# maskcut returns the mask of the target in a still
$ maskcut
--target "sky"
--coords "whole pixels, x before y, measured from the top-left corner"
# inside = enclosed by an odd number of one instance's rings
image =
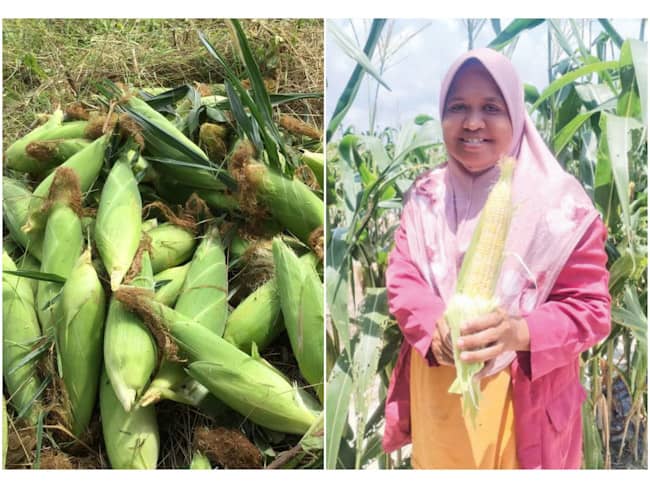
[[[386,127],[398,127],[419,114],[427,114],[438,118],[439,86],[446,71],[453,61],[468,48],[466,25],[460,18],[452,19],[392,19],[385,25],[383,35],[390,31],[389,49],[397,52],[389,57],[382,77],[392,91],[380,87],[375,128],[380,131]],[[524,83],[532,84],[541,92],[548,84],[547,40],[548,28],[546,22],[531,30],[523,32],[513,49],[511,58]],[[328,123],[339,98],[355,66],[355,62],[344,53],[326,29],[326,111]],[[338,130],[353,125],[358,131],[368,131],[370,123],[370,108],[373,104],[376,83],[366,75],[355,102]],[[333,19],[325,23],[336,22],[350,38],[355,39],[355,31],[362,47],[371,23],[370,19]],[[640,19],[614,19],[613,25],[623,37],[639,38]],[[474,47],[485,46],[496,36],[488,20],[475,41]],[[597,21],[592,21],[591,39],[600,33],[600,26]],[[512,19],[501,19],[501,27],[505,28]],[[373,58],[373,65],[379,67],[379,58],[376,54]],[[565,29],[570,26],[564,22]]]

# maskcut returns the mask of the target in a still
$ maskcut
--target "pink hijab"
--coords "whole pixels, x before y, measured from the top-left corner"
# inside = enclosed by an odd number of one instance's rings
[[[522,83],[509,59],[497,52],[485,47],[467,52],[454,62],[444,79],[440,96],[441,120],[447,94],[455,75],[465,62],[473,58],[479,61],[493,77],[507,104],[513,130],[513,141],[509,154],[517,159],[513,182],[514,215],[506,245],[506,255],[496,292],[502,307],[513,315],[525,315],[546,301],[558,275],[582,236],[598,214],[590,199],[576,179],[564,171],[541,138],[526,110]],[[463,170],[458,162],[450,158],[448,162],[420,176],[409,192],[402,217],[409,230],[409,250],[413,260],[432,289],[446,302],[453,294],[461,262],[488,194],[499,175],[499,169],[494,167],[478,175],[473,175]],[[482,376],[493,374],[506,367],[515,358],[515,352],[504,354],[485,367]]]

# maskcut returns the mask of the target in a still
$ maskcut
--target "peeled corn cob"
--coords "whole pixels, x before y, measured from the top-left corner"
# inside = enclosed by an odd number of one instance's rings
[[[115,290],[121,283],[129,268],[137,250],[141,236],[141,220],[142,204],[137,182],[130,167],[130,162],[135,155],[135,151],[125,151],[115,163],[109,174],[103,187],[96,218],[95,237],[98,250],[110,277],[111,289]]]
[[[475,374],[482,369],[483,365],[478,363],[466,364],[460,358],[460,352],[456,346],[460,333],[461,326],[468,321],[491,312],[500,305],[494,295],[500,272],[504,254],[506,240],[512,215],[512,177],[515,166],[515,159],[505,158],[499,164],[501,171],[500,177],[488,196],[461,267],[455,292],[447,306],[445,313],[445,319],[450,329],[452,342],[454,346],[454,360],[456,368],[456,379],[448,391],[462,395],[463,410],[474,422],[479,405],[480,395],[480,382],[473,378]]]
[[[63,321],[57,327],[57,345],[61,363],[62,376],[66,389],[68,423],[73,434],[80,437],[88,426],[96,402],[97,390],[101,370],[102,356],[102,343],[106,303],[104,291],[91,261],[90,249],[87,249],[79,259],[63,287],[60,306]]]
[[[113,390],[110,381],[104,371],[100,381],[100,408],[104,441],[112,469],[155,469],[157,464],[160,442],[156,415],[154,407],[138,407],[127,413],[122,407]]]
[[[37,393],[39,386],[36,361],[30,361],[14,371],[17,363],[23,360],[35,346],[35,342],[42,336],[36,313],[33,290],[25,278],[3,273],[3,372],[4,382],[10,395],[9,400],[14,407],[16,411],[20,412],[26,409],[25,417],[31,425],[35,425],[38,414],[38,408],[28,406]],[[6,251],[3,254],[3,270],[15,271],[16,267]]]

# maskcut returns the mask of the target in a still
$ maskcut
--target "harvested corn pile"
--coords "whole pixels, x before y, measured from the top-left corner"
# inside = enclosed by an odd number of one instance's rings
[[[3,394],[7,401],[3,427],[3,467],[51,469],[110,468],[116,469],[322,467],[323,310],[322,243],[324,213],[321,134],[318,128],[299,118],[289,124],[281,109],[286,103],[321,97],[319,93],[284,93],[264,80],[240,21],[231,21],[232,48],[241,55],[242,76],[201,31],[196,34],[224,81],[220,84],[190,84],[156,90],[102,79],[91,96],[69,107],[58,108],[6,147],[3,156]]]

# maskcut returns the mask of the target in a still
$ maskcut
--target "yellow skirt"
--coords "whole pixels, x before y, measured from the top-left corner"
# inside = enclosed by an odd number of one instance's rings
[[[481,381],[481,400],[474,430],[470,419],[463,418],[460,395],[448,394],[448,389],[455,378],[455,369],[449,366],[429,367],[427,363],[416,351],[411,356],[410,381],[411,429],[412,437],[412,466],[417,469],[518,469],[516,453],[514,419],[509,368]]]

